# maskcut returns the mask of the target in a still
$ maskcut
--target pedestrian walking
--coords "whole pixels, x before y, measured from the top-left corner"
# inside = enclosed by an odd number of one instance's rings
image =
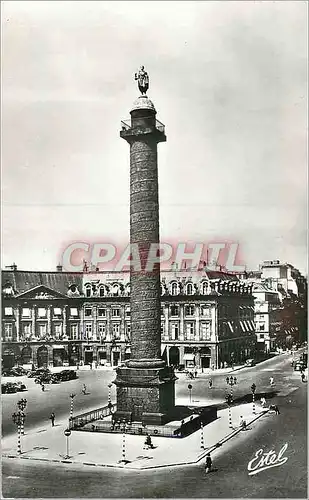
[[[240,416],[240,426],[242,430],[246,430],[246,422],[243,418],[243,416]]]
[[[211,472],[212,466],[212,460],[209,452],[206,457],[205,466],[205,473],[207,474]]]
[[[301,373],[301,378],[302,382],[305,382],[305,374],[303,373]]]
[[[51,424],[53,428],[55,420],[55,415],[53,411],[50,416]]]
[[[211,378],[209,380],[209,388],[211,389],[213,385],[213,382]]]
[[[154,446],[153,445],[151,437],[148,433],[145,439],[144,445],[144,449],[153,449]]]
[[[261,405],[264,409],[266,405],[266,400],[263,396],[260,401],[261,403]]]
[[[194,372],[194,377],[197,378],[197,375],[198,373],[196,368]]]
[[[273,386],[274,384],[274,378],[272,377],[270,377],[270,385]]]
[[[275,405],[275,408],[274,408],[276,415],[280,414],[280,412],[278,406],[279,405]]]
[[[87,393],[87,389],[85,384],[83,384],[82,391],[82,392],[85,396]]]
[[[41,387],[43,393],[45,390],[45,386],[42,382]]]

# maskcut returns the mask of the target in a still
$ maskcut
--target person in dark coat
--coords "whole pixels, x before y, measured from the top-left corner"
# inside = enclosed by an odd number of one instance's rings
[[[147,435],[144,443],[144,449],[148,449],[151,448],[152,450],[153,446],[153,445],[151,437],[148,433]]]
[[[280,414],[280,412],[278,406],[279,405],[275,405],[275,409],[274,407],[276,415]]]
[[[52,414],[50,416],[51,424],[53,428],[55,420],[55,415],[53,411]]]
[[[210,471],[211,473],[212,465],[212,460],[210,456],[210,453],[208,453],[206,457],[205,466],[205,472],[207,475]]]

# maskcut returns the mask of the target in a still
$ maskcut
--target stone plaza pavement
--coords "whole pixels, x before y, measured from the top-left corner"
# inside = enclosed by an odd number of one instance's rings
[[[202,433],[200,429],[186,438],[175,438],[151,437],[155,449],[143,450],[145,436],[125,434],[125,455],[126,463],[122,462],[123,456],[123,434],[96,433],[79,431],[72,431],[69,441],[69,454],[67,459],[67,439],[64,434],[64,430],[68,428],[68,420],[55,421],[55,426],[51,427],[51,421],[30,430],[26,430],[21,442],[22,454],[17,455],[17,434],[10,435],[2,440],[2,457],[12,458],[76,464],[109,467],[122,467],[128,469],[144,469],[192,464],[200,462],[208,452],[212,453],[215,450],[224,449],[224,442],[234,438],[239,433],[254,432],[255,421],[263,417],[269,410],[262,409],[258,402],[256,406],[256,413],[253,414],[252,403],[232,406],[232,418],[233,428],[229,428],[228,415],[228,409],[219,410],[217,419],[204,427],[203,432],[204,449],[201,447],[202,441]],[[249,428],[246,432],[239,428],[240,416],[244,418]]]

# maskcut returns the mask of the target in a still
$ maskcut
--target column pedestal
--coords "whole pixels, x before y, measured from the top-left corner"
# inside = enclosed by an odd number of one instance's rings
[[[171,413],[175,405],[175,398],[174,383],[176,378],[171,367],[165,366],[161,368],[141,368],[121,367],[117,369],[117,377],[114,383],[117,387],[117,410],[114,415],[115,420],[137,421],[147,425],[162,425],[171,419]]]

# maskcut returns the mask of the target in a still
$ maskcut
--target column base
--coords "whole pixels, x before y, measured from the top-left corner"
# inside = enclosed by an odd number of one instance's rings
[[[117,388],[117,410],[114,415],[113,420],[123,420],[135,422],[141,422],[146,425],[154,424],[161,425],[169,421],[170,416],[173,412],[175,405],[175,383],[176,377],[172,368],[167,366],[156,368],[151,367],[146,368],[142,367],[138,368],[132,367],[133,362],[135,365],[135,360],[131,360],[126,367],[120,367],[116,370],[117,375],[114,383]],[[163,360],[153,360],[155,365],[159,361]],[[147,360],[149,366],[152,360]]]

